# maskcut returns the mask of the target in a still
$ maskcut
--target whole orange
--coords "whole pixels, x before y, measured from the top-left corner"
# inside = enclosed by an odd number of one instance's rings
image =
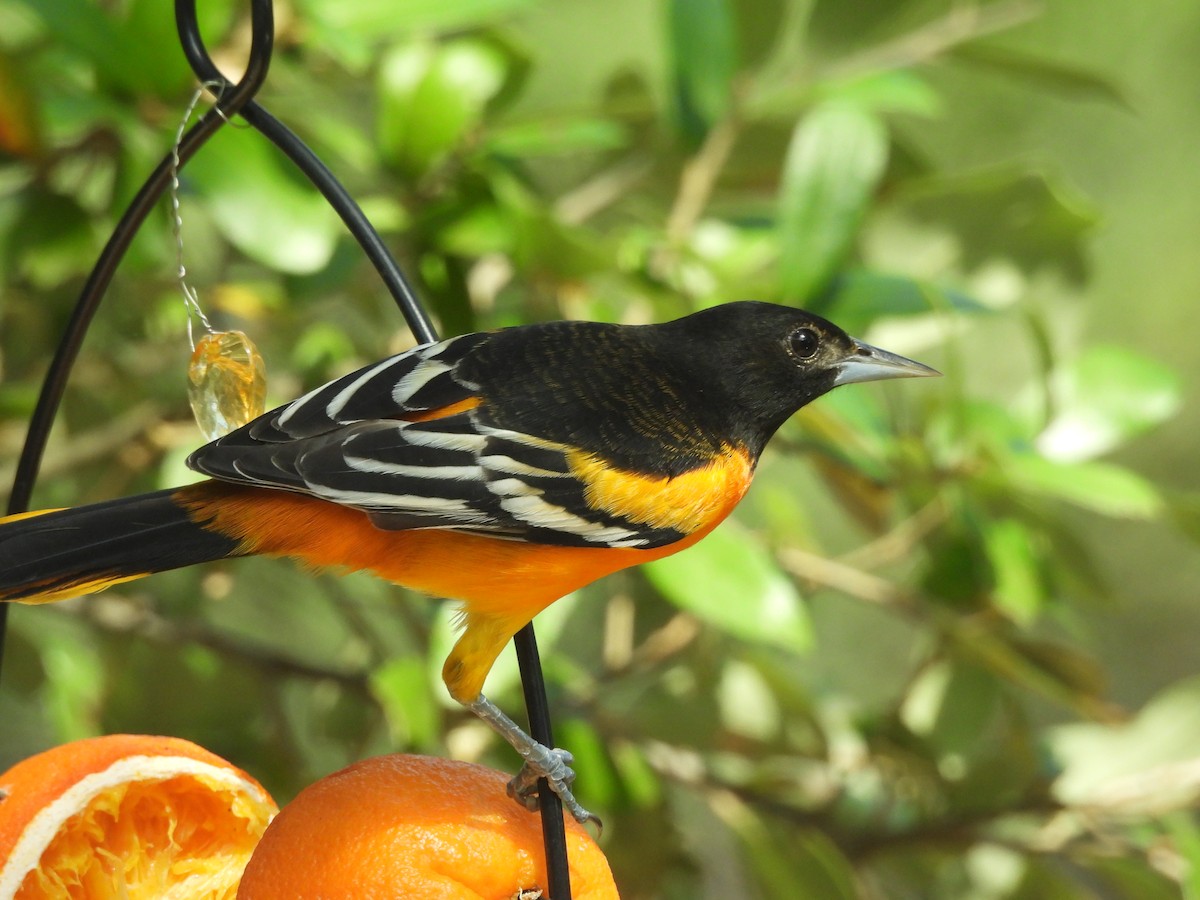
[[[247,865],[237,900],[379,900],[403,897],[448,900],[510,900],[539,897],[548,900],[545,859],[539,814],[525,810],[506,795],[506,775],[482,766],[430,757],[397,754],[369,759],[350,766],[307,787],[276,817]],[[606,858],[586,829],[567,817],[568,860],[574,900],[619,900]]]
[[[245,862],[277,809],[272,799],[255,780],[219,757],[190,742],[178,738],[131,735],[114,735],[66,743],[24,760],[0,776],[0,898],[23,900],[56,898],[144,900],[174,898],[193,900],[228,900],[233,897]]]

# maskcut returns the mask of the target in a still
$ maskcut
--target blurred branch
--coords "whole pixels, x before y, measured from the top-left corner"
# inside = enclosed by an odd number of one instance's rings
[[[995,2],[984,5],[973,4],[958,4],[947,14],[895,39],[842,59],[821,73],[821,78],[833,80],[849,79],[873,72],[902,68],[928,62],[944,54],[960,44],[1005,31],[1034,19],[1042,13],[1043,5],[1033,0],[1012,0],[1012,2]]]
[[[1162,767],[1147,779],[1122,779],[1121,788],[1113,792],[1114,806],[1073,806],[1051,796],[1042,780],[1030,785],[1024,793],[1001,806],[964,810],[904,826],[870,828],[860,821],[847,822],[838,802],[843,789],[836,785],[829,797],[812,806],[797,806],[769,793],[727,781],[713,772],[702,754],[690,748],[652,741],[640,744],[648,765],[664,780],[707,794],[712,802],[731,797],[759,813],[799,828],[816,828],[833,841],[850,862],[860,867],[883,855],[931,850],[954,852],[985,842],[1028,854],[1077,857],[1085,855],[1109,858],[1146,856],[1146,849],[1130,838],[1105,826],[1122,824],[1132,813],[1137,820],[1146,809],[1153,808],[1159,814],[1192,808],[1190,799],[1164,805],[1157,802],[1163,790],[1171,790],[1176,774],[1193,784],[1198,781],[1196,763]],[[1183,862],[1173,857],[1149,862],[1167,877],[1178,877],[1170,864]]]
[[[983,612],[971,616],[947,609],[936,601],[923,599],[919,593],[849,565],[794,547],[777,550],[777,558],[787,572],[802,581],[839,591],[851,597],[892,610],[936,628],[960,654],[973,660],[1007,682],[1039,695],[1089,720],[1104,722],[1120,721],[1124,715],[1120,707],[1093,691],[1082,688],[1051,667],[1032,658],[1013,632],[1010,621],[985,607]]]
[[[841,556],[839,562],[843,565],[857,568],[874,569],[907,559],[925,538],[948,519],[949,507],[941,497],[936,497],[912,515],[878,538]]]
[[[676,656],[693,643],[704,629],[695,616],[682,612],[676,614],[661,626],[650,633],[636,647],[627,641],[632,635],[634,602],[626,595],[619,595],[612,600],[606,617],[604,651],[606,670],[593,681],[593,688],[630,674],[652,671]]]
[[[681,172],[679,186],[673,205],[666,218],[665,235],[668,246],[677,247],[684,243],[707,206],[719,176],[731,153],[741,130],[741,119],[738,111],[740,90],[735,89],[730,105],[730,112],[709,130],[699,150],[685,164]]]
[[[1155,766],[1147,770],[1114,777],[1094,789],[1086,804],[1080,804],[1079,809],[1091,818],[1121,818],[1134,820],[1163,815],[1181,809],[1193,809],[1200,794],[1200,759],[1186,759]]]
[[[1026,794],[1001,807],[963,811],[903,827],[869,828],[860,821],[848,823],[838,802],[844,793],[833,766],[829,767],[829,775],[834,781],[828,796],[809,806],[799,806],[780,798],[779,793],[768,793],[723,779],[710,768],[704,756],[695,750],[650,740],[640,745],[648,764],[664,780],[713,794],[731,796],[752,809],[796,827],[817,828],[834,842],[851,861],[864,864],[876,855],[919,847],[949,849],[971,846],[984,838],[993,843],[1011,844],[1024,851],[1051,852],[1041,837],[1041,829],[1034,830],[1026,840],[1007,835],[1004,839],[988,832],[991,827],[1026,815],[1052,818],[1071,809],[1046,793],[1042,783],[1032,786]]]
[[[655,164],[650,157],[634,156],[622,160],[562,195],[555,201],[553,209],[557,218],[567,224],[579,225],[620,199],[649,174]]]
[[[810,806],[797,806],[775,795],[728,781],[713,773],[703,755],[689,748],[652,741],[642,746],[648,764],[665,780],[708,794],[711,803],[730,797],[749,808],[792,827],[815,828],[831,840],[852,864],[863,867],[882,855],[933,850],[945,852],[964,850],[983,842],[1027,854],[1076,857],[1086,855],[1113,858],[1146,855],[1145,849],[1133,840],[1105,829],[1105,824],[1118,824],[1124,814],[1097,816],[1095,806],[1074,807],[1051,796],[1044,782],[1033,783],[1024,794],[1001,806],[964,810],[904,826],[870,828],[861,821],[847,822],[840,804],[842,786],[836,785],[829,798]],[[1175,858],[1150,862],[1167,877],[1176,877],[1169,864],[1183,862]],[[1188,809],[1187,804],[1177,804],[1168,810]],[[1152,785],[1152,793],[1167,784]],[[1122,795],[1122,808],[1129,797]]]
[[[634,651],[628,669],[633,671],[654,669],[681,652],[687,647],[704,631],[701,624],[693,615],[680,613],[671,618],[668,622],[648,635],[645,639]]]
[[[74,435],[70,441],[52,448],[47,454],[41,469],[41,477],[43,481],[71,471],[77,467],[108,456],[146,434],[161,418],[161,411],[157,405],[144,401],[100,428]],[[0,468],[0,500],[7,499],[15,473],[15,465],[6,465]]]
[[[777,556],[784,569],[794,577],[806,582],[834,589],[859,599],[878,605],[895,608],[911,614],[916,611],[916,596],[886,579],[872,575],[850,565],[793,547],[778,549]]]
[[[942,612],[934,618],[944,634],[951,639],[962,654],[988,669],[1009,683],[1021,687],[1070,710],[1081,717],[1093,721],[1111,723],[1121,721],[1127,716],[1118,705],[1076,685],[1042,661],[1034,659],[1005,626],[1007,622],[988,614],[965,616]]]
[[[364,698],[371,698],[367,671],[337,669],[315,665],[275,653],[265,648],[240,641],[197,622],[178,623],[166,619],[125,597],[109,595],[50,605],[55,612],[80,618],[106,633],[134,637],[165,647],[201,646],[230,661],[258,669],[270,676],[285,676],[336,682],[339,686]]]
[[[892,831],[857,831],[843,830],[830,836],[853,862],[864,863],[881,854],[900,851],[911,852],[916,848],[951,850],[969,847],[984,839],[989,843],[1003,844],[1026,852],[1037,851],[1036,840],[1019,840],[1011,835],[1002,838],[988,831],[1006,821],[1029,815],[1047,817],[1062,812],[1065,808],[1052,798],[1036,791],[1000,808],[970,811]],[[773,811],[778,815],[780,811],[777,806]]]
[[[379,635],[375,626],[364,613],[363,605],[353,598],[343,578],[326,578],[334,607],[349,630],[370,649],[372,659],[378,662],[390,659],[394,652]],[[389,585],[389,590],[399,596],[388,597],[387,608],[390,614],[397,614],[418,645],[428,647],[431,629],[428,620],[421,616],[404,588]]]

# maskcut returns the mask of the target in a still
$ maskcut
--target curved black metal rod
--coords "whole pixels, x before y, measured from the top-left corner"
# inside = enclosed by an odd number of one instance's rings
[[[17,465],[7,508],[9,514],[27,511],[50,432],[73,366],[91,322],[119,264],[137,231],[170,183],[174,160],[173,152],[164,158],[137,193],[114,229],[82,289],[78,300],[46,374]],[[274,41],[273,7],[271,0],[251,0],[252,39],[250,57],[245,74],[184,136],[177,149],[180,166],[260,89],[266,78]],[[0,665],[3,660],[9,604],[0,604]]]
[[[120,261],[137,231],[169,184],[174,163],[173,154],[168,154],[159,164],[133,199],[116,226],[83,287],[75,308],[47,373],[18,463],[8,506],[9,513],[23,512],[27,509],[45,445],[71,370],[89,326]],[[234,114],[248,102],[264,83],[271,58],[274,37],[272,0],[251,0],[252,38],[250,57],[245,76],[223,93],[215,108],[205,113],[180,142],[177,155],[181,166]]]
[[[431,321],[398,265],[357,203],[304,142],[256,102],[251,101],[240,108],[240,115],[284,153],[317,188],[341,218],[374,266],[397,304],[418,341],[424,343],[436,340],[437,336]],[[228,83],[209,55],[199,32],[195,9],[195,0],[176,0],[177,27],[184,52],[194,72],[202,82]]]

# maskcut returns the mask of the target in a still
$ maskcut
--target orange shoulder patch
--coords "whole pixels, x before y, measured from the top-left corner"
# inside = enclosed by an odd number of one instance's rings
[[[403,414],[400,418],[409,422],[423,422],[447,417],[459,413],[471,410],[479,406],[483,400],[479,397],[474,396],[443,407]]]

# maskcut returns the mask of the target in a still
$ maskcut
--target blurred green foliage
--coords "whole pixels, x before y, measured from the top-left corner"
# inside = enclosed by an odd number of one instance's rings
[[[1036,46],[1037,8],[1023,2],[814,3],[803,0],[402,0],[299,0],[278,6],[278,50],[262,101],[325,157],[379,226],[447,334],[565,316],[642,323],[745,297],[806,305],[870,340],[944,368],[943,381],[844,388],[789,421],[764,457],[754,490],[731,522],[690,551],[580,591],[537,619],[560,739],[578,758],[580,799],[608,822],[603,839],[626,898],[1200,897],[1200,682],[1187,674],[1136,707],[1117,702],[1087,622],[1109,603],[1137,604],[1138,595],[1113,589],[1097,535],[1180,526],[1195,538],[1200,502],[1130,466],[1122,450],[1160,432],[1183,407],[1183,377],[1159,357],[1116,341],[1081,338],[1102,207],[1035,155],[955,153],[927,137],[974,127],[976,145],[1009,146],[1013,106],[1053,100],[1121,116],[1139,104],[1121,82]],[[252,771],[284,801],[306,783],[361,756],[399,748],[515,766],[511,753],[446,698],[437,673],[454,634],[451,611],[363,576],[316,575],[276,561],[247,560],[157,576],[85,600],[14,612],[0,691],[0,766],[51,744],[102,731],[169,732],[194,739]],[[167,5],[158,0],[0,0],[0,483],[7,483],[46,362],[90,264],[131,194],[167,150],[191,90]],[[181,201],[187,271],[212,319],[250,332],[267,357],[274,403],[412,342],[370,268],[321,200],[254,131],[226,127],[183,172]],[[187,416],[185,318],[166,203],[127,256],[81,355],[42,473],[39,505],[68,505],[181,482],[184,456],[201,439]],[[247,44],[246,11],[231,0],[201,0],[204,31],[232,75]],[[513,709],[520,704],[515,660],[501,660],[488,691]],[[1018,99],[988,108],[989,83]]]

